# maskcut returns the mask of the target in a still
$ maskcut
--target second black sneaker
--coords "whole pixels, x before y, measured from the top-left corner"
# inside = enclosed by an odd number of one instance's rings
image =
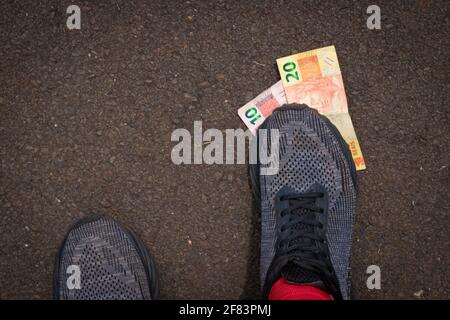
[[[91,216],[80,221],[69,231],[57,257],[56,266],[54,274],[54,298],[61,300],[148,300],[157,299],[159,295],[159,286],[154,262],[141,241],[134,233],[106,216]]]

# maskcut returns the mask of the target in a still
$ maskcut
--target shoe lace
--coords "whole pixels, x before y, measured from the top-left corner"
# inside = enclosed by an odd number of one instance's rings
[[[324,194],[320,192],[309,192],[305,193],[291,193],[283,195],[279,197],[279,202],[286,202],[279,213],[281,217],[280,235],[278,245],[278,252],[277,256],[286,263],[293,263],[304,270],[307,270],[318,275],[324,284],[332,290],[336,292],[336,286],[333,281],[334,277],[334,273],[326,243],[325,229],[323,224],[319,219],[319,215],[323,214],[324,210],[316,204],[318,198],[324,197]]]

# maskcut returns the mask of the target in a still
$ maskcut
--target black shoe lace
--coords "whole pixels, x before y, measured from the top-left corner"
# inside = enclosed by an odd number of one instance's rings
[[[332,266],[326,241],[325,231],[325,227],[318,217],[323,213],[323,208],[316,205],[317,199],[325,196],[320,192],[309,192],[307,193],[292,193],[283,195],[279,197],[279,202],[285,202],[278,213],[281,217],[280,235],[279,235],[277,255],[283,264],[288,263],[293,263],[304,270],[317,274],[327,288],[337,294],[337,290],[334,271]]]

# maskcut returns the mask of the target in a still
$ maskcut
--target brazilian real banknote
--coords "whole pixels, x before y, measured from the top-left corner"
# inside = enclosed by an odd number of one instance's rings
[[[362,170],[366,168],[360,145],[357,138],[348,110],[348,106],[342,77],[334,45],[277,59],[278,68],[282,79],[261,93],[238,110],[239,116],[253,134],[262,122],[277,108],[286,103],[304,103],[326,116],[338,129],[350,148],[357,170]]]
[[[360,145],[355,132],[351,118],[348,112],[348,107],[343,80],[336,52],[334,45],[322,48],[300,53],[277,59],[277,63],[284,89],[286,98],[288,103],[303,103],[315,109],[320,113],[326,116],[337,128],[349,146],[356,166],[356,170],[362,170],[366,168]]]
[[[255,135],[256,130],[259,126],[266,118],[272,114],[273,110],[279,107],[287,102],[283,85],[281,80],[279,81],[272,86],[261,93],[238,110],[238,113],[240,117],[252,133]]]

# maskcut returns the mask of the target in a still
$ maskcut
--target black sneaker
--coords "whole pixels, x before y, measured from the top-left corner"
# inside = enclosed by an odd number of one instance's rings
[[[272,284],[282,277],[288,282],[313,285],[326,291],[336,299],[348,299],[350,295],[350,260],[356,196],[356,170],[348,146],[334,125],[326,118],[307,106],[294,104],[282,106],[273,112],[258,129],[279,130],[279,171],[272,175],[261,175],[259,165],[251,166],[252,182],[256,196],[260,200],[262,229],[261,236],[261,281],[264,297],[268,297]],[[265,137],[270,137],[269,131]]]
[[[154,263],[141,241],[129,230],[121,226],[108,217],[100,216],[95,216],[81,220],[69,231],[57,257],[56,266],[54,274],[54,298],[62,300],[146,300],[157,299],[159,295],[159,289],[158,280]]]

